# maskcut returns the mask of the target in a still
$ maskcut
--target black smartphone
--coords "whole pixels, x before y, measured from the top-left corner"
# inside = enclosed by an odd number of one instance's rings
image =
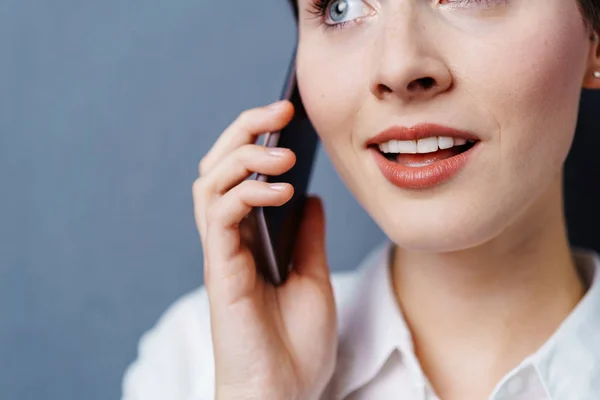
[[[290,123],[280,131],[266,133],[263,137],[263,145],[269,147],[283,147],[291,149],[296,154],[296,163],[290,170],[279,176],[268,176],[260,174],[255,174],[249,178],[267,182],[288,182],[294,187],[294,193],[292,199],[280,207],[255,207],[240,224],[242,239],[251,251],[257,266],[258,273],[268,282],[276,286],[284,283],[292,267],[291,262],[298,230],[302,219],[307,188],[310,181],[316,153],[318,148],[319,138],[309,119],[303,106],[296,82],[295,65],[295,55],[289,67],[281,99],[287,99],[294,105],[294,115]]]

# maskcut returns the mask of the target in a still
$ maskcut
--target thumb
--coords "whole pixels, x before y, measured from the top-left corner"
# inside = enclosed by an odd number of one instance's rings
[[[294,273],[316,279],[320,281],[329,281],[329,273],[326,253],[325,238],[325,219],[323,203],[319,197],[313,196],[308,196],[304,206],[304,212],[302,221],[300,225],[292,260]]]

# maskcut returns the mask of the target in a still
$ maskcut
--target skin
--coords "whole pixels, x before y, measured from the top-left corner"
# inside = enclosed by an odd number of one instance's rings
[[[553,0],[493,0],[491,6],[472,4],[449,8],[453,4],[422,1],[372,1],[361,14],[361,3],[351,4],[361,18],[334,31],[324,30],[320,22],[301,12],[298,80],[306,108],[336,168],[352,193],[397,246],[392,274],[397,297],[415,338],[416,350],[424,370],[443,399],[485,398],[501,377],[542,344],[558,326],[583,294],[571,259],[562,212],[562,168],[573,139],[581,88],[599,86],[588,78],[598,64],[597,43],[591,43],[575,1]],[[420,122],[436,122],[476,132],[483,141],[481,149],[457,178],[433,190],[411,191],[388,184],[365,148],[365,142],[377,133],[394,124],[411,126]],[[422,86],[421,78],[431,78],[436,85]]]
[[[420,364],[440,398],[465,400],[487,398],[500,378],[548,339],[583,295],[567,240],[562,205],[562,167],[573,140],[581,88],[599,89],[600,81],[592,76],[600,67],[600,48],[583,22],[575,0],[491,0],[490,6],[421,0],[354,1],[350,6],[366,11],[340,29],[323,29],[324,19],[308,13],[309,0],[300,0],[297,76],[304,104],[336,169],[356,198],[396,245],[391,274],[396,296],[412,333]],[[287,283],[278,289],[264,284],[257,276],[251,255],[240,239],[239,223],[253,206],[281,205],[291,197],[293,188],[283,184],[276,191],[261,182],[243,181],[253,171],[275,175],[289,169],[296,160],[288,150],[275,157],[252,142],[258,134],[286,126],[293,111],[289,103],[280,101],[278,111],[261,107],[245,112],[227,128],[200,164],[200,175],[193,185],[195,216],[205,255],[205,282],[210,301],[215,363],[215,383],[217,399],[317,399],[334,371],[337,344],[335,310],[324,247],[324,221],[322,205],[314,198],[310,201],[294,257],[296,267]],[[419,190],[399,189],[384,179],[365,145],[368,140],[391,125],[413,125],[423,122],[433,122],[473,131],[482,139],[479,149],[458,176],[438,187]]]

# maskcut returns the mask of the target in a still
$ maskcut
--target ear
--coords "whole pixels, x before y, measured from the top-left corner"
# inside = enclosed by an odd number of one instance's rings
[[[598,32],[592,32],[590,40],[591,40],[588,67],[583,83],[583,88],[588,89],[600,89],[600,36]]]

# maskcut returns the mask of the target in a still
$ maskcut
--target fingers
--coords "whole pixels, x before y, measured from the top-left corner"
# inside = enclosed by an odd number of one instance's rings
[[[236,149],[223,160],[215,166],[204,176],[197,179],[193,186],[194,210],[197,226],[200,234],[203,238],[206,233],[206,220],[207,208],[227,192],[242,182],[253,172],[274,176],[280,175],[290,169],[295,164],[295,155],[291,150],[279,148],[267,148],[258,145],[248,144]]]
[[[280,206],[284,204],[290,199],[293,194],[293,186],[287,183],[273,183],[261,182],[253,180],[246,180],[233,188],[223,196],[209,208],[207,218],[208,223],[207,226],[209,231],[212,227],[211,234],[216,232],[223,233],[223,229],[236,228],[241,221],[250,211],[254,207]]]
[[[265,107],[259,107],[242,112],[234,122],[228,126],[214,144],[211,149],[201,161],[199,167],[199,174],[202,176],[207,173],[221,160],[233,150],[245,144],[254,143],[258,136],[265,133],[279,130],[289,123],[293,115],[294,110],[292,104],[286,100],[282,100]]]
[[[251,255],[246,251],[240,251],[241,239],[239,225],[243,218],[250,212],[253,207],[280,206],[290,200],[293,194],[293,187],[286,183],[278,183],[272,184],[252,180],[248,180],[239,184],[224,195],[209,208],[207,215],[207,225],[205,254],[208,268],[205,272],[205,282],[209,290],[219,287],[227,281],[231,282],[226,284],[231,289],[230,298],[238,298],[249,292],[251,288],[246,286],[252,284],[252,278],[256,275],[255,266],[251,259]],[[233,291],[231,281],[238,282],[237,289]]]
[[[293,255],[293,272],[301,275],[310,277],[322,282],[329,282],[329,275],[328,264],[326,256],[325,233],[325,218],[322,200],[317,197],[311,196],[306,199],[304,213]]]
[[[206,184],[216,193],[223,194],[241,182],[254,172],[271,176],[277,176],[289,170],[295,164],[295,155],[291,150],[284,148],[269,148],[258,145],[248,144],[234,150],[228,157],[221,162],[215,165],[206,176]]]
[[[273,184],[255,180],[245,180],[254,172],[271,176],[277,176],[289,170],[295,163],[295,156],[290,149],[268,148],[253,144],[257,136],[266,132],[281,130],[291,119],[294,109],[289,101],[277,102],[270,107],[264,107],[246,111],[226,129],[200,163],[200,177],[193,183],[194,212],[204,251],[205,263],[205,282],[208,290],[220,292],[225,287],[230,301],[241,298],[252,292],[256,275],[255,265],[247,245],[242,239],[240,223],[254,207],[277,207],[289,201],[293,194],[293,187],[287,183]]]

